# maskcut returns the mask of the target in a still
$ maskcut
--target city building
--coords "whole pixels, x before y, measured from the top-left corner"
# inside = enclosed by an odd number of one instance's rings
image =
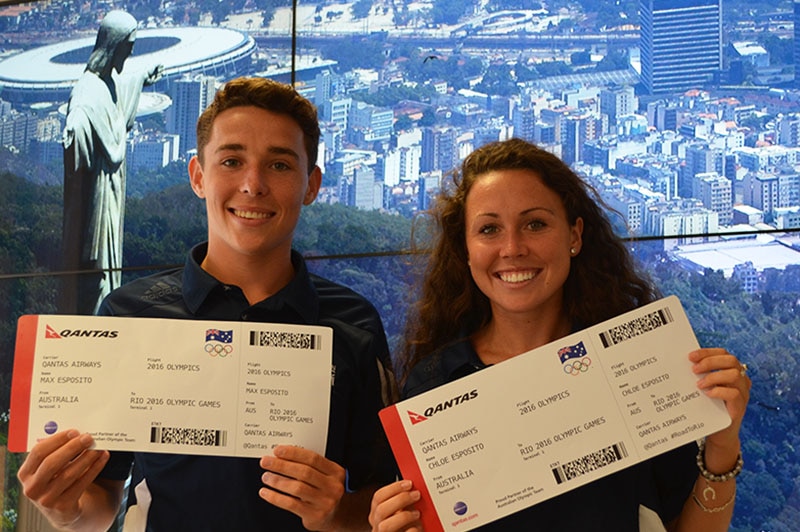
[[[695,192],[693,196],[700,200],[705,207],[717,213],[720,225],[730,225],[732,218],[732,185],[730,180],[720,175],[716,172],[697,173],[694,178],[694,187]]]
[[[427,127],[422,129],[422,149],[420,167],[420,172],[429,172],[440,170],[445,173],[451,171],[458,163],[459,159],[457,139],[457,130],[454,128]]]
[[[612,127],[617,125],[620,117],[635,113],[638,107],[638,100],[635,96],[633,86],[622,86],[620,87],[611,87],[600,91],[599,95],[600,101],[600,112],[608,116],[609,123]]]
[[[185,76],[173,82],[171,89],[172,104],[168,109],[166,115],[166,132],[178,135],[179,139],[179,144],[178,148],[181,154],[186,154],[196,149],[197,142],[196,129],[197,120],[202,112],[213,100],[216,90],[216,79],[211,76],[199,74],[192,76]]]
[[[176,134],[158,133],[136,136],[127,143],[127,153],[126,157],[129,170],[154,169],[161,168],[179,159],[180,153],[180,137]]]
[[[641,77],[646,92],[650,94],[662,94],[677,93],[706,86],[717,79],[722,67],[722,0],[640,0],[641,31]]]
[[[800,65],[800,0],[794,0],[793,11],[793,23],[794,21],[793,29],[794,37],[793,48],[794,65]],[[800,86],[800,71],[795,70],[795,86]]]

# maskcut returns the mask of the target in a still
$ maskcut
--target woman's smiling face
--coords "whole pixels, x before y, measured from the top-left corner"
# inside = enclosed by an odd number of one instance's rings
[[[574,225],[570,224],[561,198],[545,185],[536,172],[522,169],[492,171],[479,176],[468,192],[465,205],[466,245],[472,276],[477,286],[490,300],[494,318],[504,314],[562,312],[563,286],[569,273],[571,258],[580,252],[583,221],[579,218]]]

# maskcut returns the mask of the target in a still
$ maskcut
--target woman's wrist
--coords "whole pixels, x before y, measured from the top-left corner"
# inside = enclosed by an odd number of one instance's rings
[[[716,456],[711,461],[709,458],[706,445],[704,440],[698,441],[698,453],[696,459],[698,469],[702,477],[707,480],[713,482],[723,482],[734,479],[739,475],[743,468],[744,462],[740,451],[735,451],[735,455],[731,452],[729,457],[723,458]]]

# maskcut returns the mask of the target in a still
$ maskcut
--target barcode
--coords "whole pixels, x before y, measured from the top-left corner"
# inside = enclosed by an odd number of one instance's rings
[[[619,442],[589,454],[585,456],[554,467],[552,471],[558,484],[565,482],[618,461],[629,456],[623,442]]]
[[[309,333],[278,332],[274,331],[250,331],[250,345],[261,347],[272,347],[313,350],[322,350],[322,336]]]
[[[200,446],[219,447],[227,445],[227,430],[188,428],[155,426],[151,428],[150,443],[167,444],[192,445]]]
[[[618,344],[629,339],[640,335],[672,322],[673,320],[669,308],[663,308],[620,325],[600,334],[600,338],[605,348]]]

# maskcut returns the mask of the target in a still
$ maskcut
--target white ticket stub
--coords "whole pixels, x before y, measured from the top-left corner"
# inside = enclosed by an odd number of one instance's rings
[[[723,402],[706,396],[695,386],[699,377],[692,372],[687,353],[700,347],[677,297],[671,296],[381,410],[380,415],[404,478],[410,479],[423,495],[417,506],[426,532],[472,529],[727,427],[731,421]]]
[[[277,444],[299,445],[324,455],[328,430],[332,360],[332,330],[327,327],[265,323],[143,318],[53,315],[25,315],[18,320],[12,388],[9,435],[9,450],[24,453],[41,439],[63,429],[74,428],[93,435],[97,448],[113,450],[250,457],[269,455]]]

